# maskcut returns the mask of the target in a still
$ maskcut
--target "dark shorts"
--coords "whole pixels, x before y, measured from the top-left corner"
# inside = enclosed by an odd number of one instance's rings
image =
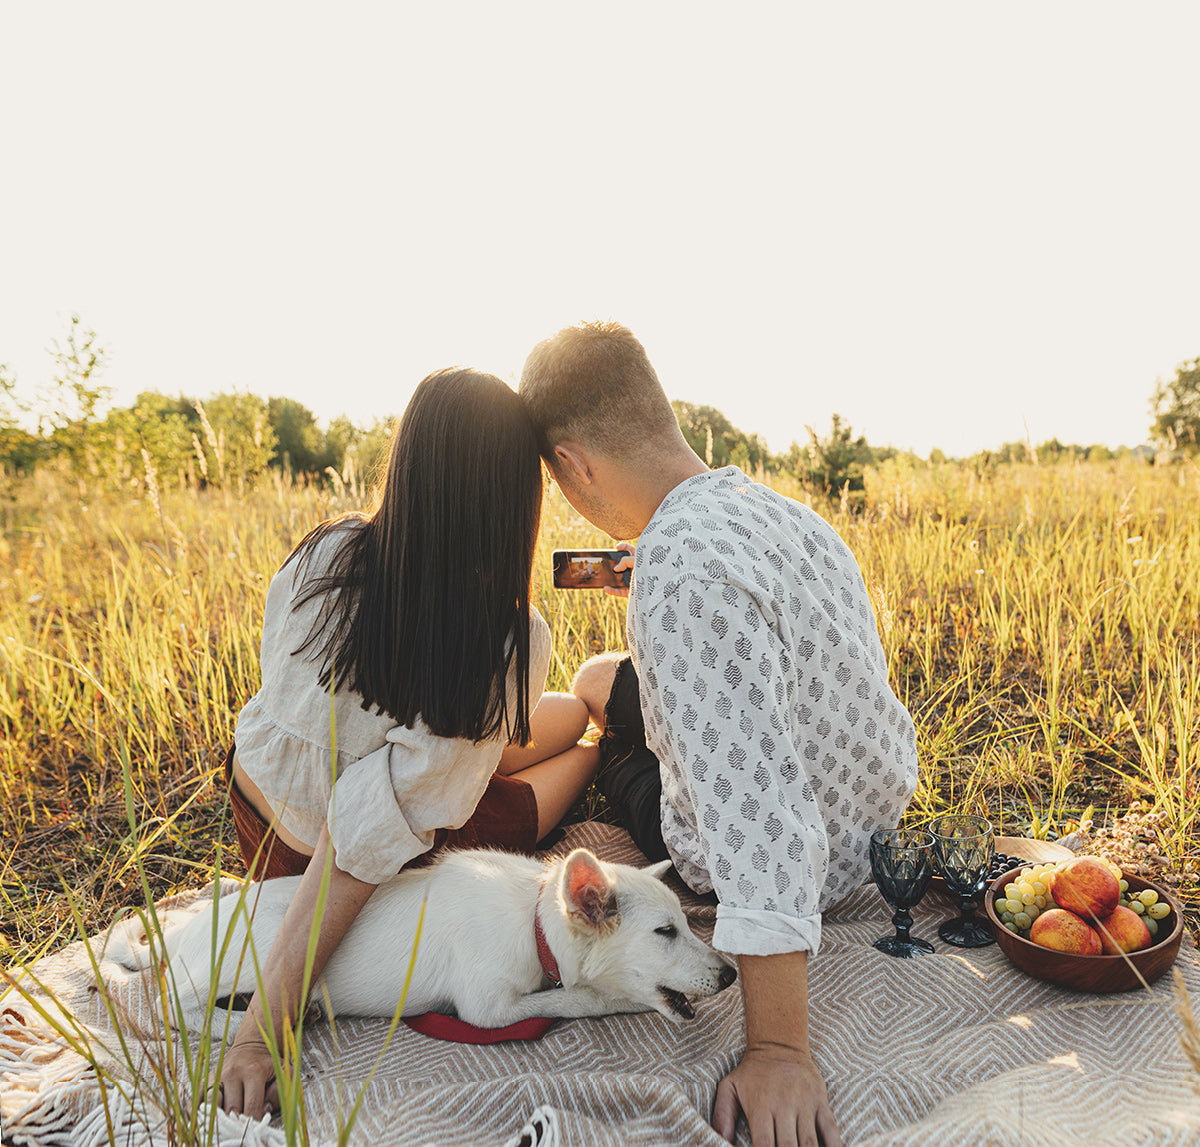
[[[658,758],[646,747],[644,723],[640,706],[638,679],[630,657],[626,656],[617,662],[613,685],[605,709],[605,731],[600,740],[601,766],[596,783],[615,818],[629,833],[639,848],[651,862],[667,859],[669,855],[662,838],[661,809],[662,786]]]
[[[470,819],[459,829],[437,829],[431,850],[410,860],[403,868],[419,867],[429,863],[437,850],[443,847],[465,848],[488,847],[532,855],[537,845],[537,803],[533,788],[522,779],[494,774]],[[233,780],[234,747],[230,746],[225,763],[225,774],[229,792],[231,810],[241,855],[249,876],[259,880],[304,873],[311,858],[293,849],[280,839],[239,790]]]

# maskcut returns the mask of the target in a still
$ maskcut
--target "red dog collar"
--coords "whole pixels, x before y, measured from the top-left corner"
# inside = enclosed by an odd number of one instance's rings
[[[513,1040],[531,1040],[541,1038],[557,1020],[551,1018],[535,1017],[498,1028],[481,1028],[445,1014],[430,1012],[404,1018],[404,1023],[411,1029],[421,1034],[448,1041],[481,1045]],[[543,880],[535,906],[534,932],[539,960],[543,973],[556,988],[561,987],[561,974],[545,936],[540,917],[540,904],[545,885]]]
[[[556,988],[562,986],[561,975],[556,961],[546,939],[541,921],[540,910],[541,897],[545,887],[544,880],[539,890],[537,901],[535,905],[534,930],[539,962],[543,972]]]

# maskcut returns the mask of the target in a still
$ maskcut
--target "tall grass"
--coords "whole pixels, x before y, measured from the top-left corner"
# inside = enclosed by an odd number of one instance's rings
[[[1092,806],[1100,820],[1145,799],[1163,814],[1162,846],[1174,871],[1194,871],[1198,857],[1196,812],[1200,749],[1200,472],[1193,466],[1157,469],[1128,462],[1009,468],[982,474],[961,466],[905,467],[891,463],[868,475],[866,510],[818,503],[857,555],[874,600],[894,685],[916,719],[923,774],[911,815],[960,810],[984,811],[1010,832],[1056,833],[1073,827]],[[239,496],[219,491],[164,492],[157,507],[139,489],[81,499],[78,486],[46,473],[9,488],[0,521],[0,723],[0,935],[11,959],[30,960],[76,931],[61,889],[72,887],[82,925],[94,930],[142,894],[139,864],[155,896],[209,879],[221,830],[221,783],[213,783],[239,709],[258,686],[258,645],[265,585],[293,544],[319,519],[363,506],[362,491],[273,482]],[[533,591],[555,635],[549,688],[566,688],[577,665],[592,652],[624,646],[624,603],[601,594],[554,590],[549,583],[551,548],[608,544],[550,488]],[[137,832],[125,824],[121,754],[128,753]],[[804,491],[780,482],[783,491],[808,500]]]

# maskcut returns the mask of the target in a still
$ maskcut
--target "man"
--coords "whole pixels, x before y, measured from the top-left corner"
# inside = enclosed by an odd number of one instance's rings
[[[895,826],[917,783],[915,734],[911,719],[888,685],[886,663],[862,575],[846,545],[816,513],[750,480],[734,466],[712,472],[688,446],[646,354],[631,332],[616,323],[588,323],[564,330],[534,348],[525,364],[519,390],[540,432],[543,457],[568,502],[613,539],[639,536],[627,622],[630,659],[605,656],[584,663],[574,685],[603,731],[601,790],[647,856],[670,856],[683,879],[698,892],[715,891],[719,902],[714,947],[739,956],[748,1043],[740,1064],[718,1085],[712,1125],[732,1142],[740,1107],[755,1144],[841,1143],[808,1039],[807,958],[819,948],[821,911],[864,882],[871,831]]]

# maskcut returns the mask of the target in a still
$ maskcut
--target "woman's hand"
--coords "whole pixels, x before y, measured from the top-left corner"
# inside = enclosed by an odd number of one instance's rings
[[[269,1050],[251,1015],[247,1015],[234,1042],[225,1054],[222,1065],[220,1083],[220,1105],[225,1112],[242,1113],[258,1121],[267,1111],[276,1112],[279,1108],[278,1090],[274,1074],[274,1064]]]
[[[621,572],[627,570],[633,570],[636,549],[631,543],[621,542],[616,545],[616,549],[625,551],[628,556],[622,559],[612,567],[614,572]],[[603,593],[627,599],[630,591],[628,587],[616,587],[606,586]]]
[[[309,941],[323,883],[327,883],[325,903],[311,959],[309,986],[315,985],[326,963],[377,886],[357,879],[338,867],[328,828],[324,827],[262,970],[261,979],[237,1036],[224,1057],[221,1075],[222,1108],[226,1111],[260,1118],[266,1109],[278,1109],[278,1092],[272,1059],[262,1032],[269,1027],[279,1048],[284,1027],[303,1014],[305,1003],[305,968],[309,958]]]

